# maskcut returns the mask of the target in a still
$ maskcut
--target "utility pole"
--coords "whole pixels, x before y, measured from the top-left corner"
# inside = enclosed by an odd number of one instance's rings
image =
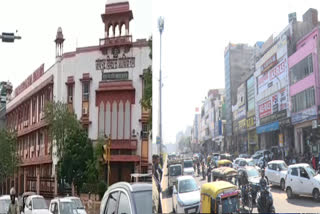
[[[159,81],[159,129],[160,147],[160,157],[162,154],[162,72],[161,68],[162,52],[162,34],[164,27],[164,21],[163,17],[159,17],[158,22],[158,26],[160,34],[160,64]]]
[[[20,41],[21,37],[22,36],[15,36],[14,33],[8,33],[4,32],[0,35],[0,39],[2,39],[2,42],[12,43],[17,39],[19,39]]]

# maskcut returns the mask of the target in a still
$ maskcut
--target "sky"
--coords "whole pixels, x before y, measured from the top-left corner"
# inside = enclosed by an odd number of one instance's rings
[[[1,0],[0,15],[0,33],[5,32],[14,32],[18,31],[17,35],[21,36],[22,40],[18,40],[13,43],[2,43],[0,40],[0,81],[10,81],[15,89],[21,83],[43,63],[45,63],[45,71],[55,63],[55,39],[58,27],[62,27],[63,33],[65,38],[64,45],[64,52],[75,51],[76,47],[94,46],[99,44],[99,39],[104,37],[104,24],[102,21],[101,16],[105,11],[106,0],[31,0],[27,1],[23,0],[13,0],[7,1]],[[130,22],[130,30],[134,40],[142,38],[148,39],[152,34],[152,0],[129,0],[130,8],[133,12],[134,19]]]
[[[288,13],[297,12],[297,20],[302,22],[302,15],[310,8],[316,8],[320,13],[320,0],[225,0],[221,1],[203,0],[194,1],[176,0],[153,0],[152,7],[153,53],[153,137],[158,135],[159,125],[158,121],[159,103],[159,82],[160,36],[157,25],[158,16],[163,16],[165,21],[162,37],[162,75],[163,79],[162,96],[162,122],[163,144],[175,143],[177,133],[185,130],[187,125],[192,125],[196,107],[200,107],[209,89],[224,88],[225,83],[224,74],[224,51],[228,43],[244,43],[252,46],[258,41],[266,41],[272,34],[276,35],[288,25]],[[154,137],[153,142],[157,139]]]

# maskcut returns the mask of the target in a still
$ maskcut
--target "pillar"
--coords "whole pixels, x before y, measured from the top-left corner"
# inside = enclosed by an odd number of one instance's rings
[[[71,187],[72,185],[72,196],[75,196],[75,191],[74,184],[73,181]]]
[[[58,195],[58,190],[57,177],[57,173],[55,173],[54,178],[54,197],[57,197]]]
[[[36,169],[36,175],[37,179],[36,184],[36,190],[38,195],[40,195],[40,167],[39,165]]]
[[[24,181],[24,188],[23,192],[26,192],[27,190],[27,182],[26,171],[24,168],[24,174],[23,175],[24,179],[23,183]]]

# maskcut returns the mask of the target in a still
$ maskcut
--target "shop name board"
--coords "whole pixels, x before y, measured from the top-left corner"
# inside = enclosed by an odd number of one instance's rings
[[[267,116],[267,117],[260,119],[260,125],[262,125],[272,122],[279,120],[285,119],[287,116],[287,110],[283,110],[281,111],[280,111],[271,115]]]
[[[110,70],[119,69],[130,68],[134,68],[135,66],[135,57],[130,57],[122,56],[124,57],[109,59],[97,59],[96,62],[96,70]]]
[[[316,119],[317,117],[317,107],[315,106],[313,107],[312,107],[303,111],[296,113],[292,113],[291,117],[292,119],[292,124],[295,124],[303,122],[307,120],[309,120]]]
[[[271,56],[267,61],[263,63],[261,67],[261,71],[262,73],[266,71],[277,63],[277,58],[276,54],[275,54]]]
[[[247,119],[247,127],[248,129],[256,126],[256,117],[254,116]]]
[[[25,80],[15,89],[15,96],[19,95],[21,93],[31,85],[37,80],[44,74],[44,64],[43,64],[35,71]]]
[[[128,72],[109,72],[105,73],[102,73],[102,80],[110,80],[108,81],[117,80],[128,80]]]
[[[271,114],[271,102],[269,99],[268,101],[260,105],[259,106],[259,114],[260,118],[266,117],[267,116]]]
[[[239,131],[241,132],[246,131],[246,119],[243,119],[238,122]]]

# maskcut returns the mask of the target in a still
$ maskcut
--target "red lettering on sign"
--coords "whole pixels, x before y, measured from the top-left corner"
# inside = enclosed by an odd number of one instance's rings
[[[260,105],[259,106],[259,110],[260,118],[267,117],[265,116],[271,115],[271,102],[269,99],[268,101]]]

